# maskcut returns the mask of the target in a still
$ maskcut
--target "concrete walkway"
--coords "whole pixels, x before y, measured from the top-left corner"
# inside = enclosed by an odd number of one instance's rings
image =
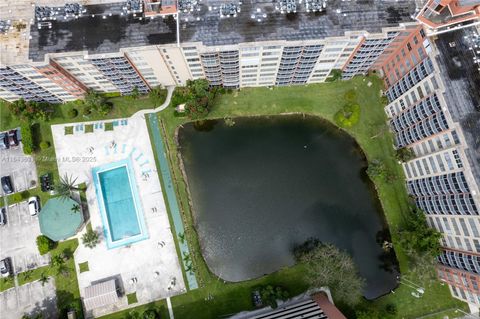
[[[174,90],[176,86],[168,86],[167,88],[166,86],[167,92],[167,96],[165,102],[161,105],[153,109],[148,109],[140,110],[131,116],[132,118],[136,117],[140,117],[145,118],[145,115],[148,114],[152,113],[156,113],[163,110],[168,107],[169,104]]]
[[[169,314],[170,319],[174,319],[174,317],[171,301],[170,297],[168,297],[166,298],[167,304],[167,306]]]

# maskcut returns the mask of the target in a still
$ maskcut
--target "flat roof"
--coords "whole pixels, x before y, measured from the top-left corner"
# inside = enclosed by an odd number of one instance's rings
[[[219,10],[221,4],[235,1],[203,0],[199,2],[198,10],[191,13],[179,13],[180,42],[202,42],[206,45],[223,45],[247,42],[277,40],[296,40],[319,39],[332,36],[341,36],[347,31],[357,31],[380,32],[383,27],[396,26],[400,23],[415,21],[410,17],[415,11],[415,2],[410,0],[328,0],[326,9],[322,12],[312,13],[306,12],[305,1],[297,5],[297,13],[283,14],[276,10],[274,1],[260,0],[245,1],[240,5],[241,10],[235,18],[220,18]],[[83,7],[88,11],[77,19],[51,21],[51,27],[43,27],[39,30],[36,24],[32,25],[30,31],[31,35],[29,57],[35,61],[43,60],[46,53],[77,51],[88,51],[90,54],[116,52],[123,47],[128,47],[174,43],[177,39],[176,22],[171,16],[167,18],[155,17],[154,19],[120,15],[122,3],[113,3],[109,4],[91,5]],[[252,19],[252,14],[263,20]]]
[[[87,51],[91,54],[118,52],[120,48],[159,44],[175,43],[177,39],[176,22],[172,17],[165,18],[158,17],[152,18],[144,18],[140,20],[140,16],[126,15],[120,15],[123,3],[115,3],[111,4],[91,5],[83,7],[88,11],[77,19],[71,18],[63,20],[50,21],[51,27],[46,26],[38,29],[37,24],[31,25],[30,30],[29,58],[35,61],[42,61],[47,53]]]
[[[466,151],[476,181],[480,186],[480,141],[478,138],[480,135],[480,61],[474,63],[474,56],[480,59],[480,35],[474,26],[445,33],[439,35],[435,43],[439,53],[436,59],[440,68],[440,73],[446,88],[445,96],[449,110],[454,120],[459,122],[461,126],[469,147]],[[476,53],[471,49],[475,49],[478,53]],[[476,49],[474,45],[479,45]]]
[[[264,1],[260,0],[244,1],[241,6],[241,12],[234,18],[219,18],[218,7],[225,1],[211,0],[204,1],[200,5],[200,12],[193,14],[180,14],[180,36],[181,42],[195,42],[200,41],[207,45],[216,45],[235,44],[241,42],[247,42],[277,40],[303,40],[320,39],[335,36],[342,36],[347,31],[357,31],[380,32],[383,27],[397,26],[401,23],[415,21],[410,17],[415,11],[415,1],[407,0],[353,0],[349,1],[335,0],[328,0],[324,12],[306,12],[305,0],[301,4],[297,4],[297,13],[287,14],[282,14],[275,9],[276,1]],[[252,14],[261,19],[261,23],[252,18]],[[218,8],[209,12],[208,7]],[[268,17],[262,17],[264,12]]]

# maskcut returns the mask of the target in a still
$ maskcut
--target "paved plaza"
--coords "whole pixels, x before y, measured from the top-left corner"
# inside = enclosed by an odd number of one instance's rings
[[[186,290],[167,214],[146,124],[142,116],[136,116],[128,119],[87,123],[74,123],[66,125],[53,125],[52,129],[60,176],[68,175],[77,179],[77,183],[85,182],[87,186],[86,195],[92,228],[100,232],[102,240],[93,250],[80,245],[75,253],[78,280],[82,297],[85,287],[109,279],[116,278],[123,293],[118,303],[110,306],[95,309],[90,315],[97,316],[129,307],[125,295],[136,291],[138,302],[130,307],[175,295]],[[108,249],[104,237],[104,229],[92,177],[92,168],[121,160],[130,158],[132,164],[141,204],[141,212],[144,216],[148,235],[148,239],[117,248]],[[78,264],[88,262],[89,271],[80,273]],[[84,127],[89,124],[93,124],[95,133],[86,133]],[[105,131],[106,122],[114,122],[114,130]],[[65,134],[65,126],[73,128],[73,134]]]

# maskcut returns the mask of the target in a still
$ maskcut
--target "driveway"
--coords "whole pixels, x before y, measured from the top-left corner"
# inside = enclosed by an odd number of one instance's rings
[[[43,285],[38,281],[14,288],[8,290],[0,293],[0,304],[1,318],[5,318],[20,319],[25,314],[32,316],[33,314],[43,313],[43,318],[57,318],[56,299],[56,294],[55,290],[54,279],[50,278],[48,282]]]
[[[28,209],[28,203],[25,201],[7,207],[6,219],[7,221],[6,225],[0,226],[0,259],[10,257],[16,273],[24,271],[27,269],[36,268],[48,264],[49,260],[48,255],[40,256],[36,243],[36,237],[40,235],[40,229],[37,216],[30,216]]]
[[[22,144],[19,146],[4,150],[0,150],[0,175],[3,176],[10,175],[13,184],[14,192],[20,192],[35,187],[38,183],[36,166],[34,160],[31,156],[28,156],[23,153]],[[4,194],[2,188],[1,195]]]

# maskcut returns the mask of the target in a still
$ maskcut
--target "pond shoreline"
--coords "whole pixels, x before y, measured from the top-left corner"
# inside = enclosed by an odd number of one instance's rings
[[[321,122],[331,128],[352,140],[356,149],[365,163],[368,163],[368,156],[355,137],[346,130],[337,126],[336,124],[326,118],[316,114],[301,112],[285,112],[285,113],[265,115],[258,115],[254,114],[246,116],[224,117],[211,117],[199,122],[221,121],[227,119],[238,120],[256,118],[270,118],[281,117],[300,116],[304,119],[310,119]],[[195,207],[194,208],[189,179],[186,172],[184,159],[180,150],[179,131],[186,125],[192,125],[200,121],[187,120],[175,128],[173,140],[178,152],[177,156],[179,163],[179,167],[182,177],[185,182],[188,196],[188,200],[193,220],[193,227],[195,230],[195,235],[201,248],[202,258],[211,274],[218,278],[218,277],[212,270],[204,258],[206,246],[204,239],[198,234],[198,213]],[[368,185],[375,193],[375,204],[382,210],[380,215],[383,228],[383,233],[388,233],[387,238],[391,241],[390,230],[384,207],[378,192],[378,188],[375,182],[370,179],[365,173],[363,177],[367,179]],[[237,281],[230,281],[234,283],[261,278],[268,274],[264,274],[259,276]],[[399,272],[399,267],[395,252],[393,252],[394,260],[394,268]],[[372,299],[376,299],[382,296],[379,296]]]

